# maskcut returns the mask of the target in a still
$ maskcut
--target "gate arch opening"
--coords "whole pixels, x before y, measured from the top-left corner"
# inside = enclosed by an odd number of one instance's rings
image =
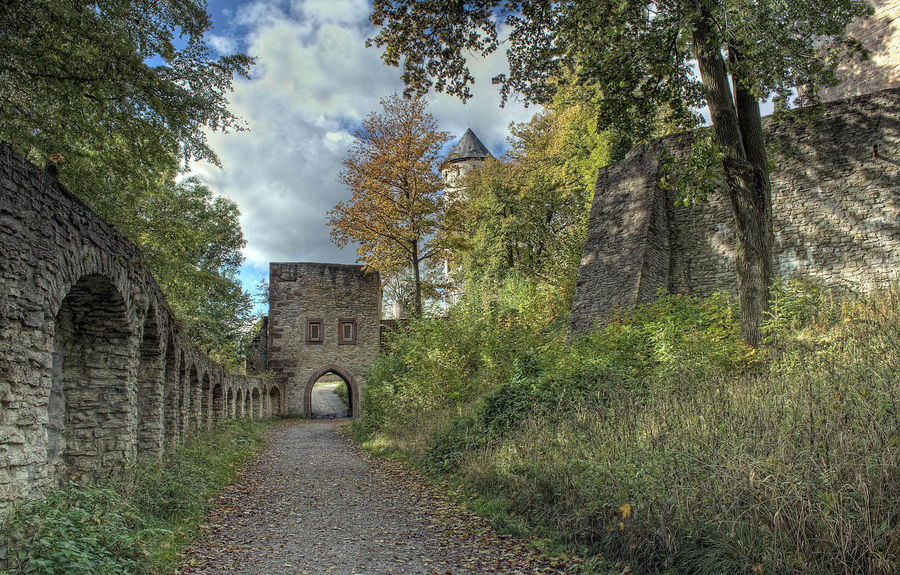
[[[137,343],[128,325],[125,299],[109,279],[98,274],[81,277],[65,297],[57,314],[53,342],[51,390],[48,405],[48,437],[47,458],[50,478],[60,485],[73,476],[90,481],[100,477],[133,454],[134,444],[129,419],[135,415],[130,393],[136,376],[135,355]]]
[[[359,416],[359,395],[358,386],[353,376],[348,372],[336,365],[331,364],[323,367],[318,370],[310,377],[305,386],[303,400],[304,412],[307,417],[316,417],[313,402],[313,391],[316,384],[325,375],[332,374],[343,380],[347,388],[347,401],[346,416],[352,418]]]

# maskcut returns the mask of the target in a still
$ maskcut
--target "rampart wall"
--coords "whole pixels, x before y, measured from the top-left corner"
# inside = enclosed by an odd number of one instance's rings
[[[196,349],[179,332],[179,326],[146,265],[141,252],[48,174],[5,146],[0,146],[0,517],[13,502],[38,495],[71,479],[92,481],[113,473],[130,461],[157,458],[186,436],[218,419],[232,417],[262,417],[283,412],[283,390],[272,380],[231,375]]]
[[[800,274],[830,285],[867,286],[897,277],[900,260],[900,87],[793,112],[785,117],[764,119],[771,172],[776,250],[776,272],[783,277]],[[570,329],[573,336],[589,332],[596,322],[605,322],[621,309],[654,299],[659,291],[708,294],[716,290],[735,291],[733,214],[723,193],[713,194],[708,203],[687,207],[676,205],[677,193],[659,186],[668,160],[677,167],[687,155],[692,134],[678,134],[634,148],[623,161],[600,169],[572,309]],[[880,158],[872,152],[877,144]]]

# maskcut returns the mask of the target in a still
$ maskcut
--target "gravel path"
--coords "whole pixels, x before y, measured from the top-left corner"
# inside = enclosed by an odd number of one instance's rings
[[[311,398],[313,417],[324,418],[342,418],[347,416],[347,407],[338,395],[334,392],[339,383],[336,382],[332,383],[320,383],[314,386]]]
[[[237,485],[225,490],[210,518],[206,537],[191,548],[179,573],[188,574],[431,574],[481,573],[565,573],[536,557],[530,548],[513,539],[495,534],[484,522],[433,491],[420,477],[401,464],[364,455],[338,435],[339,421],[303,420],[281,424],[272,431],[266,447],[253,464],[246,469]]]

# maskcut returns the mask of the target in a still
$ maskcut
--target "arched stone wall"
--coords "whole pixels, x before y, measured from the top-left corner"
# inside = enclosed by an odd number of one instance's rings
[[[163,407],[165,367],[165,342],[160,331],[156,305],[151,305],[146,312],[140,349],[136,395],[137,417],[137,454],[144,459],[155,459],[161,456],[163,448],[164,426],[163,422],[164,412]]]
[[[259,388],[253,387],[251,394],[251,418],[258,419],[262,418],[262,400]]]
[[[95,274],[82,277],[65,297],[56,316],[53,350],[53,380],[47,410],[48,447],[46,453],[46,460],[51,469],[52,484],[60,484],[72,479],[91,480],[103,475],[129,458],[134,452],[136,419],[135,407],[124,382],[133,381],[137,360],[134,353],[136,336],[131,330],[127,320],[126,303],[121,293],[108,278]]]
[[[170,309],[148,270],[140,252],[55,180],[4,145],[0,147],[0,388],[0,521],[13,502],[37,496],[71,477],[87,483],[119,470],[122,464],[139,457],[155,458],[187,438],[200,418],[201,400],[199,383],[202,376],[208,388],[206,419],[222,417],[215,409],[216,386],[262,386],[259,379],[227,374],[181,335]]]
[[[214,386],[212,392],[212,416],[211,420],[214,421],[222,419],[226,417],[225,406],[225,398],[222,383],[217,382]]]
[[[271,413],[276,416],[283,414],[282,400],[282,396],[281,391],[278,386],[272,386],[269,390],[269,397]]]

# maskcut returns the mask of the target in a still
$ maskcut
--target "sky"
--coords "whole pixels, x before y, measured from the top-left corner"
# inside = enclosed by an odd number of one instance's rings
[[[340,249],[330,239],[325,213],[339,202],[350,198],[349,190],[339,180],[340,164],[353,140],[353,133],[364,116],[380,109],[379,100],[403,89],[399,69],[383,65],[378,48],[366,48],[363,43],[376,32],[368,20],[371,7],[368,0],[210,0],[208,7],[213,19],[213,28],[207,37],[211,47],[221,55],[241,51],[258,58],[249,80],[236,79],[230,99],[232,111],[247,122],[248,132],[209,133],[209,141],[223,163],[223,169],[204,163],[192,165],[192,169],[215,193],[234,199],[240,208],[242,227],[247,243],[241,277],[245,288],[253,292],[256,282],[267,276],[269,261],[356,262],[355,245]],[[505,152],[509,123],[527,121],[536,110],[514,101],[501,110],[499,93],[489,78],[507,68],[503,50],[485,59],[472,57],[469,64],[476,78],[474,97],[465,104],[447,95],[429,94],[430,109],[441,129],[452,133],[454,143],[470,126],[493,154]]]

